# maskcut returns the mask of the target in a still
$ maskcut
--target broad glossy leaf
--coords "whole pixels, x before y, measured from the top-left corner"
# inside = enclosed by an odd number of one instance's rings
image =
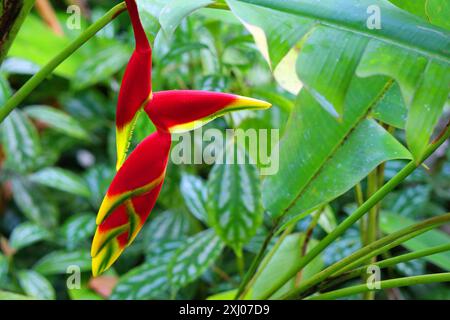
[[[235,250],[237,254],[240,254],[242,248],[256,233],[263,220],[263,211],[261,199],[261,195],[259,175],[256,166],[249,163],[249,157],[241,147],[233,143],[229,143],[225,151],[227,155],[230,154],[236,150],[237,160],[241,159],[243,164],[216,164],[211,171],[208,182],[208,222],[215,230],[218,235],[224,242]]]
[[[354,78],[345,105],[343,122],[334,121],[333,117],[321,107],[318,103],[307,91],[303,90],[299,96],[284,136],[280,143],[280,169],[278,173],[265,179],[263,186],[263,200],[266,208],[273,217],[285,215],[301,217],[301,214],[319,205],[330,201],[347,191],[366,176],[377,166],[384,161],[395,159],[407,159],[411,157],[408,151],[386,131],[373,120],[364,119],[366,115],[384,93],[390,83],[381,78],[375,78],[364,80]]]
[[[72,266],[79,267],[82,272],[91,270],[91,258],[90,254],[88,250],[81,250],[79,251],[54,251],[43,257],[34,265],[33,269],[38,272],[44,275],[63,274],[67,273],[67,268]]]
[[[195,236],[188,238],[184,245],[180,247],[171,260],[169,267],[169,279],[172,287],[176,288],[180,288],[194,281],[204,273],[215,261],[220,255],[224,246],[223,242],[215,234],[213,230],[206,230],[195,235]]]
[[[141,300],[163,298],[168,298],[168,294],[170,287],[167,264],[157,259],[152,259],[154,260],[145,263],[136,268],[133,269],[121,277],[110,298],[114,300]]]
[[[213,0],[193,0],[189,1],[181,0],[169,0],[160,13],[159,19],[161,26],[164,31],[165,35],[169,38],[173,33],[182,20],[193,12],[210,4],[214,2]]]
[[[89,139],[89,134],[82,126],[77,120],[68,114],[55,108],[50,107],[46,106],[40,106],[36,105],[25,108],[25,113],[32,118],[46,124],[57,131],[78,139],[86,140]]]
[[[61,233],[64,238],[66,245],[67,249],[74,249],[78,246],[92,237],[94,234],[96,226],[95,219],[95,214],[81,214],[73,216],[66,220],[66,221],[61,228]]]
[[[45,196],[43,191],[39,186],[34,184],[27,180],[19,178],[14,178],[12,182],[13,197],[16,204],[26,217],[31,221],[46,228],[52,228],[57,225],[59,213],[58,208],[51,198]]]
[[[420,159],[426,149],[434,128],[438,121],[442,113],[444,104],[448,98],[448,94],[450,86],[450,64],[436,59],[430,60],[424,56],[413,51],[397,46],[378,41],[371,41],[367,48],[358,68],[357,74],[364,77],[382,74],[392,77],[399,83],[404,99],[409,109],[406,125],[406,136],[409,147],[416,159]]]
[[[266,295],[267,292],[271,290],[273,286],[277,284],[278,279],[283,278],[284,274],[290,272],[298,263],[302,258],[301,252],[302,250],[304,238],[304,234],[296,233],[286,237],[266,267],[256,281],[252,288],[252,299],[257,299]],[[302,273],[301,279],[304,280],[321,271],[324,266],[321,254],[305,267]],[[271,297],[276,299],[276,298],[284,294],[295,285],[295,279],[292,279],[280,289]],[[317,244],[317,240],[311,239],[308,246],[308,251]]]
[[[20,285],[24,291],[28,296],[33,297],[37,299],[47,300],[51,300],[55,299],[55,291],[51,283],[47,279],[37,272],[30,270],[25,270],[18,272],[17,276]]]
[[[387,124],[396,128],[403,129],[405,128],[407,116],[408,111],[402,97],[400,89],[397,83],[388,90],[373,110],[372,115],[375,118]]]
[[[301,49],[297,63],[297,72],[303,84],[307,89],[326,110],[336,117],[342,116],[343,112],[345,99],[357,66],[363,53],[368,41],[366,38],[348,32],[320,26],[315,28],[313,32],[305,39]]]
[[[10,246],[16,250],[19,250],[40,241],[49,239],[51,238],[51,234],[48,230],[44,228],[39,225],[29,222],[25,222],[16,227],[11,234],[9,241]]]
[[[398,0],[388,0],[400,8],[408,11],[421,17],[425,20],[435,25],[440,26],[447,29],[450,29],[450,23],[448,17],[450,10],[450,3],[445,0],[416,0],[412,1]]]
[[[206,183],[200,178],[194,175],[184,173],[182,176],[180,188],[181,194],[184,199],[186,205],[190,211],[195,217],[201,221],[206,222],[207,218],[206,201],[207,196],[207,192]]]
[[[447,99],[450,86],[450,61],[449,56],[450,40],[449,31],[432,25],[418,17],[399,9],[386,0],[299,0],[287,1],[265,0],[240,0],[240,2],[249,3],[314,20],[320,26],[310,30],[302,40],[298,71],[300,78],[316,99],[330,112],[341,115],[350,80],[356,67],[358,76],[366,77],[376,75],[387,75],[399,82],[407,105],[410,109],[406,127],[408,144],[415,158],[421,158]],[[376,11],[381,13],[380,26],[370,26],[369,22]],[[327,50],[320,50],[318,54],[311,54],[311,41],[316,47],[321,46]],[[441,5],[438,10],[446,10]]]
[[[415,251],[450,243],[450,236],[444,232],[437,230],[431,230],[402,244],[406,248],[411,251]],[[399,230],[407,226],[414,224],[414,220],[404,217],[394,213],[382,211],[380,218],[380,227],[383,232],[389,234]],[[436,254],[423,258],[438,266],[444,270],[450,271],[450,252],[444,252]]]
[[[91,193],[85,181],[74,173],[60,168],[52,167],[43,169],[35,173],[30,176],[30,180],[36,183],[67,192],[73,194],[85,197],[90,197]]]
[[[288,53],[291,49],[314,24],[312,20],[303,18],[266,8],[245,3],[241,1],[231,0],[226,0],[232,11],[244,24],[247,29],[253,36],[258,48],[274,71],[277,66]]]
[[[0,126],[2,139],[2,143],[6,156],[6,167],[18,172],[23,173],[35,169],[37,165],[37,158],[41,155],[42,149],[40,142],[38,133],[35,127],[29,119],[19,110],[13,110]]]

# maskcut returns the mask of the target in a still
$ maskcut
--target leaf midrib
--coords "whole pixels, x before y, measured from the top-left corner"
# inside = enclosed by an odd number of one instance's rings
[[[313,175],[304,186],[298,193],[296,197],[290,202],[289,206],[284,209],[281,215],[282,216],[286,215],[308,189],[311,184],[319,177],[322,171],[335,155],[345,142],[359,125],[365,120],[375,106],[382,100],[386,93],[394,84],[394,80],[388,80],[381,90],[373,100],[370,104],[366,112],[361,115],[348,130],[345,134],[336,144],[336,145],[324,159],[324,160]]]

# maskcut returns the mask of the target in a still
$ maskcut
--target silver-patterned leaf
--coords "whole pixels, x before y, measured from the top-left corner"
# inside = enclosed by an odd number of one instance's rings
[[[199,233],[192,237],[188,238],[186,242],[179,248],[169,263],[169,277],[172,288],[180,288],[194,281],[204,273],[215,261],[220,255],[224,246],[223,242],[215,234],[214,230],[209,229]]]

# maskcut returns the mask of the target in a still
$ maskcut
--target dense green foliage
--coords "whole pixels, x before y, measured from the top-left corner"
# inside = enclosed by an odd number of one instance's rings
[[[153,71],[153,90],[196,89],[231,92],[270,101],[274,107],[268,111],[236,113],[208,124],[206,128],[281,129],[280,168],[275,175],[259,177],[261,163],[241,165],[170,165],[167,178],[157,204],[142,233],[108,273],[95,281],[91,277],[90,243],[95,229],[95,215],[115,171],[115,109],[120,81],[133,46],[131,27],[125,14],[118,17],[60,65],[0,126],[2,153],[0,157],[0,298],[34,297],[44,299],[176,299],[233,298],[245,274],[266,239],[268,243],[265,259],[244,296],[249,298],[286,297],[298,288],[317,289],[315,279],[352,253],[362,261],[356,268],[372,260],[357,249],[374,242],[380,260],[450,243],[447,214],[450,210],[450,150],[448,141],[370,211],[360,224],[355,224],[299,271],[304,256],[411,160],[420,163],[431,141],[443,130],[449,118],[448,93],[450,83],[448,5],[446,1],[417,1],[414,7],[401,0],[391,1],[404,11],[386,1],[238,0],[219,1],[139,0],[141,16],[154,50]],[[67,29],[64,3],[54,2],[65,36],[56,36],[34,11],[28,16],[0,70],[0,107],[35,73],[83,31]],[[450,248],[431,255],[426,254],[414,260],[390,264],[383,269],[381,280],[450,271]],[[450,288],[445,282],[376,291],[376,298],[450,299]],[[381,6],[383,27],[380,32],[366,28],[367,7],[375,2]],[[90,16],[82,16],[82,30],[112,7],[108,1],[90,1]],[[140,117],[133,137],[133,146],[154,131],[149,119]],[[430,223],[434,230],[412,228],[407,235],[395,233],[417,222],[442,216],[445,220]],[[81,289],[67,289],[72,265],[82,272]],[[361,283],[360,275],[330,288],[336,289]],[[359,291],[350,292],[346,297],[360,298]]]

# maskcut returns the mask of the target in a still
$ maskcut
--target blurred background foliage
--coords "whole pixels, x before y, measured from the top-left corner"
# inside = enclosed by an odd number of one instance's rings
[[[243,185],[238,182],[242,168],[204,165],[170,165],[162,194],[143,232],[106,275],[92,280],[90,273],[90,242],[94,232],[96,212],[114,174],[115,154],[114,115],[120,82],[133,47],[133,37],[127,16],[123,14],[62,64],[50,78],[39,86],[20,108],[15,110],[0,127],[1,146],[0,161],[0,290],[43,299],[162,299],[166,298],[202,299],[236,288],[239,284],[243,270],[247,268],[268,232],[269,221],[259,207],[249,216],[251,229],[240,242],[224,242],[217,236],[221,231],[210,227],[208,216],[213,207],[214,190],[227,187],[217,176],[230,169],[228,187],[244,189],[232,194],[234,203],[241,203],[241,197],[251,196],[257,205],[261,200],[260,182],[254,166],[246,165],[244,171],[250,183]],[[154,91],[173,89],[199,89],[230,92],[272,101],[274,106],[270,111],[240,113],[224,119],[219,119],[208,125],[223,130],[230,127],[284,129],[295,97],[276,83],[267,64],[257,49],[251,36],[231,13],[223,10],[202,9],[185,19],[172,35],[161,35],[157,16],[165,4],[164,0],[140,1],[142,18],[149,37],[154,42],[153,81]],[[61,30],[52,29],[44,22],[43,15],[33,10],[26,20],[0,72],[0,105],[32,75],[93,21],[105,13],[112,5],[112,1],[89,1],[82,11],[81,30],[67,29],[67,2],[52,1]],[[447,143],[427,163],[428,168],[420,168],[382,203],[381,231],[388,233],[412,221],[450,211],[450,150]],[[316,222],[310,246],[327,234],[356,207],[354,193],[350,191],[326,207],[318,222],[311,216],[300,221],[293,231],[283,242],[275,257],[253,286],[253,290],[263,291],[283,268],[289,268],[302,254],[300,249],[304,232]],[[360,247],[360,235],[356,225],[304,270],[304,278],[341,259]],[[387,273],[400,276],[423,274],[427,271],[450,270],[450,257],[447,252],[388,269]],[[450,299],[450,290],[444,283],[383,291],[380,298]],[[449,229],[431,231],[397,249],[395,253],[450,242]],[[146,116],[138,120],[133,143],[137,143],[155,130]],[[67,282],[73,271],[69,266],[78,266],[81,272],[81,288],[68,289]],[[400,161],[388,162],[385,179],[392,177],[404,164]],[[7,298],[6,293],[0,293],[0,298]]]

